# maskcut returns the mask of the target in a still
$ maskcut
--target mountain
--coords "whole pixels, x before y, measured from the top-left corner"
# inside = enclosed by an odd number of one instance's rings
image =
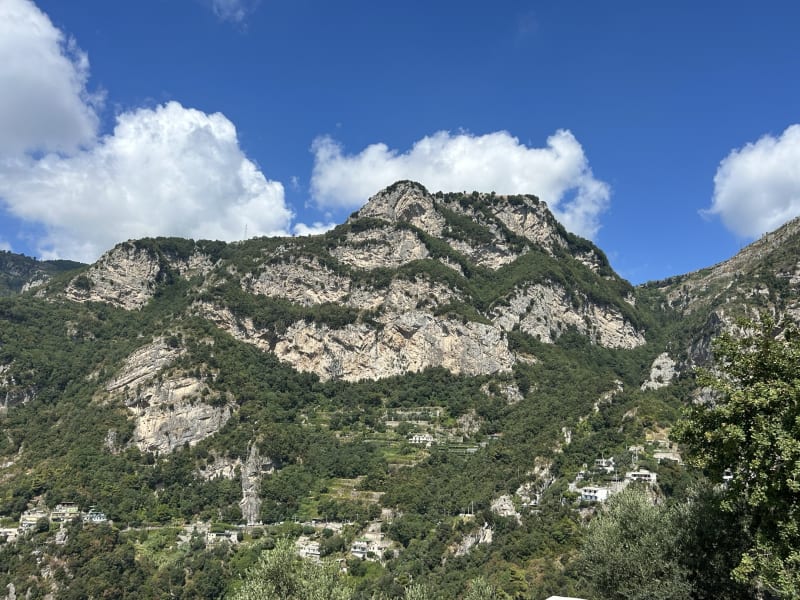
[[[63,260],[39,261],[33,258],[0,250],[0,296],[6,296],[26,291],[43,284],[55,275],[63,272],[77,269],[86,265],[78,262]]]
[[[304,547],[343,557],[356,541],[383,563],[347,563],[364,597],[378,591],[394,598],[410,580],[431,582],[443,597],[459,597],[468,578],[483,573],[510,596],[538,597],[581,589],[568,564],[581,537],[581,511],[573,509],[575,476],[600,459],[657,470],[662,494],[680,494],[694,477],[678,463],[658,463],[664,457],[681,458],[668,434],[682,407],[696,394],[693,367],[710,361],[710,341],[738,315],[765,309],[796,316],[799,282],[797,220],[761,239],[727,262],[699,272],[634,287],[614,273],[603,251],[565,230],[536,196],[431,193],[419,184],[403,180],[377,193],[344,223],[324,235],[295,238],[260,238],[234,243],[164,238],[133,240],[115,246],[94,263],[70,272],[51,271],[47,282],[0,300],[0,513],[9,527],[27,509],[51,510],[62,501],[97,507],[115,521],[100,532],[87,526],[35,533],[0,548],[0,585],[60,597],[88,597],[103,588],[121,597],[219,597],[254,560],[254,551],[288,534]],[[15,277],[14,291],[35,276],[26,258],[4,254],[4,277]],[[218,546],[211,532],[239,531],[243,544]],[[18,557],[35,550],[41,558],[36,566],[18,567]]]

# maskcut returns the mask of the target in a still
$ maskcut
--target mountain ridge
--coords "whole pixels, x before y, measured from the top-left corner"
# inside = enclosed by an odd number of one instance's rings
[[[693,367],[711,361],[710,340],[739,316],[765,309],[791,315],[798,298],[798,237],[792,227],[738,258],[734,265],[635,287],[614,273],[604,253],[591,242],[568,233],[536,197],[431,193],[418,183],[401,181],[377,193],[343,224],[320,236],[251,239],[232,243],[151,237],[119,243],[95,262],[0,301],[0,516],[17,520],[25,509],[50,508],[63,501],[97,506],[130,532],[114,534],[155,590],[149,597],[163,597],[165,572],[141,557],[137,527],[148,525],[167,537],[170,522],[190,529],[221,521],[243,533],[243,550],[227,547],[220,564],[284,535],[301,536],[289,523],[302,519],[313,543],[329,544],[314,523],[327,518],[343,529],[330,537],[345,546],[383,529],[379,566],[358,576],[365,590],[400,596],[396,583],[408,575],[438,583],[446,597],[459,597],[467,573],[484,573],[509,594],[546,598],[541,580],[570,581],[569,567],[587,510],[574,491],[583,476],[599,485],[613,485],[587,466],[608,458],[658,473],[658,494],[680,495],[694,476],[679,463],[662,463],[660,456],[681,457],[668,434],[682,407],[698,396]],[[24,548],[43,552],[42,567],[0,569],[0,585],[29,586],[42,595],[74,589],[80,568],[65,572],[59,548],[43,533],[0,549],[13,558]],[[164,564],[179,565],[186,545],[176,534]],[[217,581],[224,589],[243,571],[235,569]],[[172,575],[190,585],[186,569]],[[511,574],[525,571],[524,584]]]

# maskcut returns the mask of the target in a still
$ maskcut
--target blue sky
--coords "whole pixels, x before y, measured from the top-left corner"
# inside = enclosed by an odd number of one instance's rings
[[[384,3],[360,1],[144,0],[135,3],[100,0],[0,0],[0,247],[36,256],[92,260],[117,241],[150,234],[233,239],[259,234],[313,232],[342,221],[371,194],[397,178],[419,179],[431,189],[536,193],[545,199],[569,228],[595,240],[623,276],[636,283],[690,271],[726,259],[753,238],[800,213],[800,6],[795,2],[526,2],[519,0]]]

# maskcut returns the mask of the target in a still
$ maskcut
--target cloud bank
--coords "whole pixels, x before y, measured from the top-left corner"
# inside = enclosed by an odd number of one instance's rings
[[[28,0],[1,0],[0,6],[0,107],[0,157],[31,151],[51,151],[68,152],[93,142],[99,122],[95,110],[99,102],[99,95],[92,95],[87,89],[89,63],[86,54],[80,51],[73,40],[69,39],[51,23],[50,19]]]
[[[719,215],[726,227],[737,235],[752,238],[775,229],[792,218],[800,215],[800,123],[789,126],[778,138],[767,134],[754,143],[750,143],[739,149],[735,149],[721,162],[714,178],[714,192],[712,205],[704,214]]]
[[[228,240],[241,238],[246,230],[251,236],[284,234],[292,215],[284,203],[283,185],[267,179],[239,148],[235,126],[221,114],[207,114],[171,102],[153,109],[141,109],[119,115],[114,131],[89,149],[69,156],[50,154],[38,160],[27,158],[7,162],[0,172],[0,192],[11,213],[23,219],[43,224],[48,232],[38,248],[44,257],[66,256],[92,261],[104,250],[123,239],[157,235],[169,235]]]
[[[0,0],[0,200],[8,213],[45,231],[36,241],[38,254],[44,258],[70,258],[90,262],[116,243],[129,238],[164,235],[230,240],[259,235],[287,234],[292,216],[285,202],[283,185],[268,179],[241,150],[234,125],[222,113],[208,114],[173,102],[153,108],[143,108],[119,114],[114,132],[98,137],[97,102],[87,90],[90,63],[86,54],[54,27],[48,17],[29,0]],[[235,9],[239,2],[219,2],[222,11]]]
[[[441,131],[417,141],[408,152],[400,153],[381,143],[370,145],[357,154],[347,155],[339,143],[329,137],[318,138],[313,144],[314,164],[311,182],[312,196],[320,208],[356,208],[378,190],[400,179],[417,180],[433,191],[494,191],[501,194],[534,193],[546,202],[559,220],[571,231],[590,238],[595,236],[600,226],[599,217],[608,205],[610,190],[608,185],[594,177],[581,145],[570,131],[560,130],[547,139],[546,148],[529,147],[507,132],[501,131],[479,136],[468,133],[453,134]]]

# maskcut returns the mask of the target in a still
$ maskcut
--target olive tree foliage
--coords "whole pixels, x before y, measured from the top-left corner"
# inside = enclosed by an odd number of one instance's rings
[[[482,577],[478,577],[470,580],[465,594],[462,600],[494,600],[499,597],[495,588],[487,580]],[[442,597],[437,594],[428,586],[414,583],[405,588],[403,600],[438,600]],[[374,600],[385,600],[382,596]]]
[[[499,597],[495,588],[487,580],[482,577],[478,577],[470,581],[464,600],[494,600]]]
[[[757,321],[741,321],[738,332],[722,334],[714,344],[716,368],[699,372],[698,382],[711,390],[711,400],[693,405],[687,416],[677,429],[678,439],[686,445],[691,462],[703,469],[712,481],[721,482],[724,474],[729,475],[717,509],[730,514],[743,515],[752,538],[731,574],[737,581],[753,583],[765,593],[783,598],[800,599],[800,331],[795,323],[785,322],[778,324],[768,315]]]
[[[299,557],[292,542],[286,538],[277,542],[274,548],[263,552],[259,560],[247,573],[238,590],[230,596],[230,600],[349,600],[353,593],[340,574],[338,566],[331,562],[319,563]]]
[[[687,571],[680,560],[680,506],[654,506],[646,492],[637,487],[629,487],[609,500],[602,511],[591,521],[578,561],[578,567],[593,598],[600,600],[684,600],[692,595]]]
[[[353,591],[336,563],[331,561],[316,562],[299,557],[291,540],[283,539],[277,542],[274,548],[263,552],[255,565],[248,570],[243,580],[234,592],[228,596],[229,600],[350,600],[353,596]],[[471,581],[464,600],[492,600],[496,597],[494,588],[480,577]],[[433,600],[439,597],[428,587],[421,584],[411,584],[404,590],[404,600]],[[374,596],[375,600],[384,600],[383,595]]]

